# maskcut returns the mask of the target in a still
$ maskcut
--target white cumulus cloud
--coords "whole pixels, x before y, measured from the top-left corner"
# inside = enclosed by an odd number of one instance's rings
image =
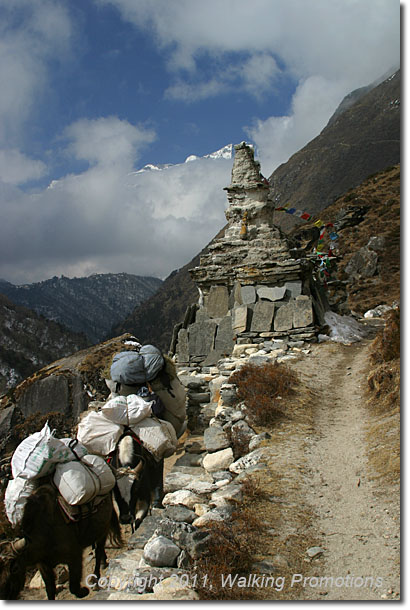
[[[286,162],[293,153],[299,150],[317,135],[325,126],[344,94],[345,86],[343,82],[339,83],[330,82],[319,76],[307,78],[299,85],[293,97],[290,113],[285,116],[272,116],[265,120],[256,120],[253,125],[247,128],[247,133],[256,146],[263,173],[268,176],[282,163]]]
[[[69,150],[77,159],[86,161],[92,164],[110,165],[114,163],[122,166],[123,170],[128,167],[132,167],[141,148],[155,140],[156,136],[154,131],[140,126],[136,126],[114,116],[95,119],[81,119],[72,124],[65,129],[64,135],[70,141]]]
[[[229,185],[232,159],[200,159],[163,170],[139,173],[129,170],[129,159],[134,159],[141,144],[140,131],[133,132],[131,125],[121,127],[127,135],[126,144],[119,146],[116,157],[95,154],[99,147],[104,148],[100,135],[112,132],[97,129],[98,136],[92,137],[94,125],[78,133],[78,123],[67,131],[74,137],[71,152],[94,163],[82,173],[67,175],[40,192],[28,194],[16,187],[0,182],[3,221],[0,225],[0,277],[12,277],[15,283],[38,281],[52,275],[78,275],[111,271],[163,277],[184,264],[208,242],[225,222],[226,197],[222,187]],[[90,136],[90,148],[85,145],[87,132]],[[111,116],[106,125],[117,124]]]
[[[37,180],[46,174],[46,166],[42,161],[34,160],[29,158],[18,150],[14,149],[0,149],[0,180],[5,183],[18,185],[23,184],[31,180]]]

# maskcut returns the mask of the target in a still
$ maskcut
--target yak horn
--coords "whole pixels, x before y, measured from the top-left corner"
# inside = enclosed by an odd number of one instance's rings
[[[113,469],[115,474],[116,478],[119,478],[126,475],[129,475],[135,478],[138,478],[140,474],[143,467],[144,462],[140,461],[138,465],[134,468],[126,467],[122,467],[115,469]]]
[[[12,550],[16,553],[21,553],[24,548],[26,544],[26,540],[25,538],[21,538],[16,540],[11,543]]]
[[[142,459],[137,466],[133,469],[134,474],[137,475],[142,471],[142,469],[144,464]]]

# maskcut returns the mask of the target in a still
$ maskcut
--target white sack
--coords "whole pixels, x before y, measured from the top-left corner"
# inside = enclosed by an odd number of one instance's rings
[[[135,394],[131,394],[127,396],[119,396],[110,400],[103,406],[101,411],[106,418],[115,423],[129,426],[135,424],[147,417],[152,416],[151,406],[151,402],[143,400],[144,398]]]
[[[141,441],[144,447],[158,460],[171,456],[176,450],[178,442],[174,427],[167,421],[155,418],[146,418],[131,428]]]
[[[11,524],[15,526],[21,521],[24,509],[27,499],[36,488],[38,484],[33,480],[26,479],[21,477],[18,477],[9,481],[5,492],[4,501],[5,509],[7,517]]]
[[[49,427],[47,422],[42,430],[31,435],[25,439],[19,444],[14,453],[11,462],[12,473],[14,478],[20,477],[28,479],[33,479],[45,476],[53,471],[56,463],[62,463],[72,459],[72,451],[60,440],[55,438]]]
[[[79,505],[91,501],[95,496],[108,494],[115,485],[115,477],[109,466],[105,462],[103,458],[95,455],[87,455],[80,461],[75,461],[64,464],[57,464],[54,475],[53,480],[63,498],[71,505]]]
[[[116,424],[108,419],[100,412],[91,411],[80,422],[78,426],[77,438],[86,448],[90,453],[105,456],[112,452],[116,447],[118,441],[123,432],[123,426]]]

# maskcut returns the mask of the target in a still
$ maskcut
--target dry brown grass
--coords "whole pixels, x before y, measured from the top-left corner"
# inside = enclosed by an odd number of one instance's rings
[[[246,364],[231,375],[229,381],[237,386],[237,394],[238,400],[244,402],[248,418],[252,424],[262,426],[272,425],[279,419],[287,415],[284,405],[284,399],[290,397],[294,392],[298,381],[296,375],[287,367],[276,362],[259,365]]]
[[[64,437],[71,434],[73,425],[73,419],[58,411],[54,411],[44,414],[38,412],[31,415],[21,422],[14,426],[12,433],[12,441],[15,445],[15,446],[30,435],[42,429],[47,422],[52,430],[55,429],[57,438]]]
[[[385,326],[378,334],[373,343],[371,356],[370,357],[372,363],[375,364],[390,362],[400,358],[400,308],[398,308],[389,312],[386,316],[386,322]]]
[[[379,333],[373,342],[369,361],[377,366],[368,374],[368,397],[367,404],[372,416],[368,431],[369,461],[379,479],[398,483],[400,478],[400,309],[386,315],[386,326]]]

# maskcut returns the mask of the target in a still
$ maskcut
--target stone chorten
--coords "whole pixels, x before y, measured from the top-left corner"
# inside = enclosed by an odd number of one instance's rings
[[[229,205],[225,213],[229,224],[222,238],[214,240],[200,260],[200,265],[189,272],[200,292],[200,304],[188,309],[184,322],[174,329],[174,343],[179,364],[213,364],[223,356],[231,353],[235,343],[260,343],[278,338],[289,341],[313,339],[316,333],[310,288],[310,268],[301,260],[295,260],[291,255],[289,242],[279,228],[273,224],[273,203],[269,196],[269,184],[261,175],[259,162],[255,161],[253,148],[244,142],[235,146],[235,155],[230,186],[226,187]]]

